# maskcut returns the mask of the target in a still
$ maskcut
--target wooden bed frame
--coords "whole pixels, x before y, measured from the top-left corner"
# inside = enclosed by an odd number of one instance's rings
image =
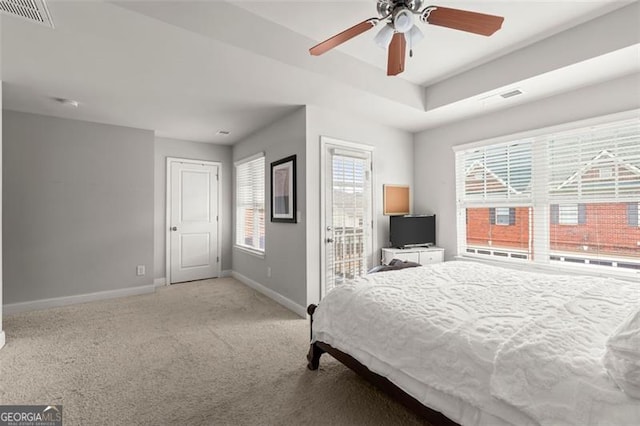
[[[311,370],[318,370],[320,358],[322,354],[327,353],[380,389],[397,401],[435,426],[459,426],[457,422],[452,421],[441,413],[425,406],[416,399],[405,392],[386,378],[373,372],[351,356],[323,342],[317,341],[311,344],[307,357],[308,363],[307,367]],[[317,307],[314,303],[308,306],[307,311],[311,319],[310,324],[311,338],[313,338],[313,315]]]

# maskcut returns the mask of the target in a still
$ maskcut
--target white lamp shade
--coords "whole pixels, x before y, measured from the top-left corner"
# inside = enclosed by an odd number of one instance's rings
[[[421,41],[424,39],[424,35],[420,29],[415,25],[413,25],[413,26],[410,31],[409,31],[404,34],[405,36],[406,41],[410,48],[416,45]]]
[[[386,50],[390,44],[393,37],[394,31],[393,27],[389,23],[388,25],[383,26],[381,30],[378,32],[374,38],[374,42],[380,47]]]
[[[404,33],[410,31],[413,25],[413,14],[409,10],[405,8],[400,10],[394,14],[393,18],[393,22],[395,30],[399,32]]]

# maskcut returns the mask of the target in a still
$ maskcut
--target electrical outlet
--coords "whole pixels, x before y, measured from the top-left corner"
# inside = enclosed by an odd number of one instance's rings
[[[137,265],[136,270],[136,275],[139,276],[144,276],[145,274],[145,265]]]
[[[267,267],[267,277],[270,278],[271,276],[271,267]]]

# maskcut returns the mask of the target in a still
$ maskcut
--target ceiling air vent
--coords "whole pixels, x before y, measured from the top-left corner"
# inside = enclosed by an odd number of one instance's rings
[[[52,20],[44,0],[0,0],[0,13],[14,16],[54,28]]]
[[[503,102],[508,99],[524,94],[524,91],[518,88],[514,89],[511,89],[507,91],[502,93],[494,94],[480,98],[479,101],[483,106],[497,105]]]
[[[516,89],[505,93],[500,94],[501,97],[505,99],[509,98],[523,94],[523,93],[520,89]]]

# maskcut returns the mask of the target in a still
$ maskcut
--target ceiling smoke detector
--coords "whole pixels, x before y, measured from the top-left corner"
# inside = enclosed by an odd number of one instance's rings
[[[33,22],[53,28],[54,28],[54,25],[45,2],[45,0],[0,0],[0,13],[21,18]]]

